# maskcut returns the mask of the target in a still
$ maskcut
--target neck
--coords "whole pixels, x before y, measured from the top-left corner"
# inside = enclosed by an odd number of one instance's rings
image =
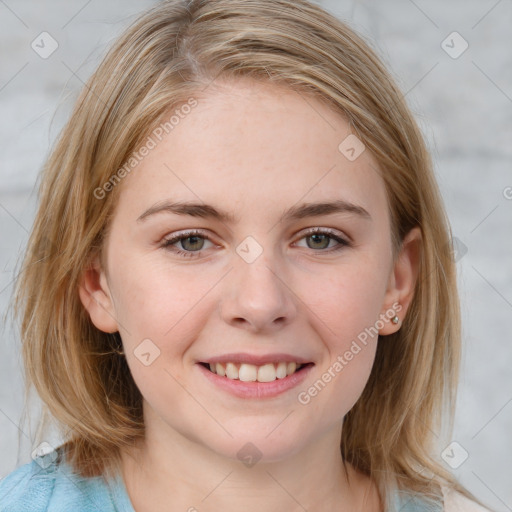
[[[123,452],[123,476],[132,504],[137,512],[179,510],[190,512],[223,511],[227,512],[234,511],[254,512],[264,510],[314,511],[336,510],[342,512],[363,510],[368,511],[380,510],[376,491],[370,480],[354,470],[349,464],[344,464],[340,453],[341,425],[302,450],[283,459],[268,462],[264,456],[255,462],[247,459],[245,464],[240,460],[220,455],[196,440],[190,439],[175,430],[147,427],[145,439],[129,453]]]

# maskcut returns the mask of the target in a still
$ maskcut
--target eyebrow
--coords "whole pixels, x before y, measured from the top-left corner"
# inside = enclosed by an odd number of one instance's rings
[[[163,201],[154,205],[148,209],[138,217],[137,222],[142,221],[153,215],[161,213],[169,213],[204,218],[212,218],[222,222],[235,224],[239,221],[231,213],[217,209],[214,206],[202,203],[188,202],[179,202]],[[372,220],[371,216],[366,209],[361,206],[360,206],[341,199],[335,201],[312,203],[303,203],[292,207],[284,212],[280,217],[279,222],[283,222],[338,213],[349,213],[357,215],[366,220]]]

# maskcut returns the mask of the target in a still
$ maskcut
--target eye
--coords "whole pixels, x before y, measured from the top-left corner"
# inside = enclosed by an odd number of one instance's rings
[[[309,243],[307,241],[307,247],[322,252],[333,252],[342,249],[347,246],[351,246],[349,242],[337,234],[333,230],[326,228],[313,228],[306,233],[300,240],[307,240],[309,239],[313,242]],[[338,242],[330,251],[321,250],[328,248],[331,241]]]
[[[161,247],[180,256],[192,258],[201,256],[204,249],[204,241],[211,241],[210,237],[202,231],[196,230],[192,230],[177,234],[164,240]],[[299,240],[304,240],[311,239],[312,243],[307,243],[307,247],[317,252],[330,253],[351,245],[347,240],[338,235],[332,230],[328,228],[312,228]],[[327,251],[322,249],[327,249],[332,241],[338,243],[334,247]],[[182,250],[175,246],[181,243]]]
[[[210,238],[201,231],[193,230],[178,234],[170,238],[164,240],[162,247],[181,256],[188,257],[196,257],[201,254],[204,246],[204,241],[206,240],[211,242]],[[181,250],[173,246],[176,244],[180,244],[184,250]]]

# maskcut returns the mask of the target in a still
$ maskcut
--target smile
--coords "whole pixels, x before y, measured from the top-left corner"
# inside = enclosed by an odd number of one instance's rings
[[[281,394],[299,385],[306,377],[315,363],[281,362],[265,363],[257,365],[247,363],[221,362],[210,363],[206,362],[197,363],[196,365],[204,376],[212,383],[231,394],[243,398],[270,398]]]
[[[269,363],[261,365],[256,365],[245,363],[239,364],[232,362],[226,363],[201,363],[208,366],[210,371],[220,376],[233,380],[239,380],[245,382],[271,382],[277,379],[282,379],[293,374],[304,366],[295,362],[287,362]]]

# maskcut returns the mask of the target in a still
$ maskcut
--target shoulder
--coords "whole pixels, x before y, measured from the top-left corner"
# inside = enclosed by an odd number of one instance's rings
[[[442,490],[444,498],[444,512],[490,512],[490,509],[485,508],[464,496],[464,495],[450,488],[446,487],[442,487]]]
[[[52,471],[45,471],[44,467],[34,460],[18,468],[9,474],[0,481],[0,512],[10,512],[16,510],[25,510],[29,512],[42,511],[47,509],[55,484],[56,474]]]
[[[395,490],[393,506],[395,510],[402,512],[491,512],[490,510],[469,499],[459,492],[447,486],[441,485],[442,495],[442,502],[438,498],[434,501],[423,494],[419,494],[409,490]]]
[[[0,481],[0,512],[66,512],[70,510],[75,510],[93,512],[105,512],[114,511],[114,509],[107,486],[101,477],[91,478],[84,478],[72,473],[71,468],[62,461],[60,452],[55,451],[46,455],[36,457],[33,461],[18,468],[9,474]]]

